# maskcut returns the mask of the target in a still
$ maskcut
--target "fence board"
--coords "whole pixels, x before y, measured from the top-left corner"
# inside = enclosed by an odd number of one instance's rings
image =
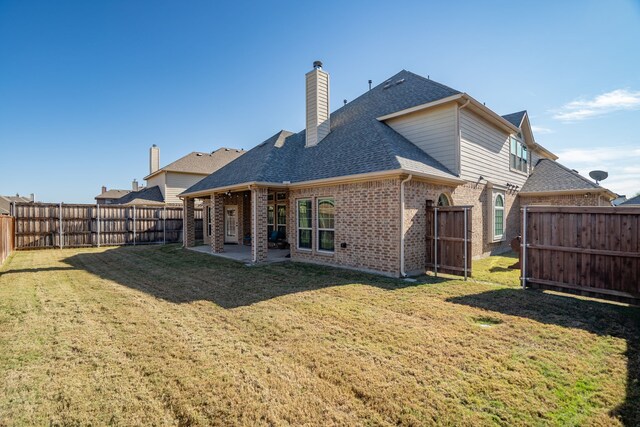
[[[127,245],[174,243],[182,242],[183,217],[183,207],[110,205],[55,204],[35,203],[15,204],[15,218],[16,224],[15,233],[16,249],[26,249],[68,247],[114,246]],[[196,239],[203,239],[201,208],[196,210],[195,214],[196,230]]]
[[[638,239],[640,222],[640,208],[612,207],[557,207],[533,206],[523,209],[523,235],[527,236],[523,244],[526,259],[523,275],[523,286],[560,290],[608,299],[621,300],[640,303],[640,239]]]
[[[0,215],[0,267],[14,249],[14,233],[15,221],[13,217],[8,216]]]

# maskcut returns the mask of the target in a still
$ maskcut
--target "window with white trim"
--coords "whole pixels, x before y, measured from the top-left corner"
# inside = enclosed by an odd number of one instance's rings
[[[517,137],[512,135],[510,138],[510,168],[513,169],[524,172],[528,172],[528,154],[526,146],[522,143],[521,139]]]
[[[274,206],[272,205],[268,205],[267,208],[267,222],[268,234],[269,238],[270,238],[275,228],[275,219]]]
[[[318,241],[318,251],[329,252],[334,252],[335,248],[334,242],[335,240],[335,202],[333,198],[318,198],[317,203],[317,219]]]
[[[312,250],[312,199],[301,199],[297,201],[297,224],[298,228],[297,245],[298,249],[305,249]]]
[[[504,239],[504,219],[504,195],[500,193],[494,193],[493,208],[493,241],[499,241]]]
[[[210,236],[212,235],[212,216],[213,210],[211,206],[207,206],[207,235]]]
[[[277,229],[281,238],[286,238],[287,233],[286,232],[286,224],[287,210],[286,205],[276,205],[276,223]]]

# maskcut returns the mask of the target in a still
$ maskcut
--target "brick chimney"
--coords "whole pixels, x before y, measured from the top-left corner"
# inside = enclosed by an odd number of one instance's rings
[[[159,147],[157,147],[154,143],[150,149],[150,174],[155,172],[159,170],[161,168],[159,167],[160,161],[160,152]]]
[[[103,194],[107,192],[107,188],[106,186],[102,186],[102,189],[101,194]]]
[[[314,69],[306,74],[306,147],[312,147],[316,145],[330,133],[330,114],[329,110],[330,106],[329,93],[329,74],[322,70],[322,61],[315,61],[313,64]]]

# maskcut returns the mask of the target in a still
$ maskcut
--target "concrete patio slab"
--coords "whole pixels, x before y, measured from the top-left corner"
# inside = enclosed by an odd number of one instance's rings
[[[238,245],[230,245],[224,244],[224,252],[220,253],[213,253],[209,245],[202,245],[188,248],[189,250],[229,259],[246,263],[252,263],[252,255],[250,246]],[[290,261],[289,255],[290,253],[289,249],[275,249],[270,248],[268,251],[266,263],[283,262]]]

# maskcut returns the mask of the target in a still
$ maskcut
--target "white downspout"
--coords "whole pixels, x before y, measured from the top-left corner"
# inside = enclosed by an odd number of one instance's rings
[[[401,181],[400,201],[401,205],[400,226],[400,274],[403,278],[407,276],[405,272],[405,234],[404,225],[405,203],[405,199],[404,184],[408,182],[412,179],[412,175],[409,175],[405,180]]]
[[[257,263],[257,243],[258,245],[257,235],[257,191],[251,189],[252,215],[252,229],[253,233],[251,237],[252,245],[252,257],[253,263]]]

